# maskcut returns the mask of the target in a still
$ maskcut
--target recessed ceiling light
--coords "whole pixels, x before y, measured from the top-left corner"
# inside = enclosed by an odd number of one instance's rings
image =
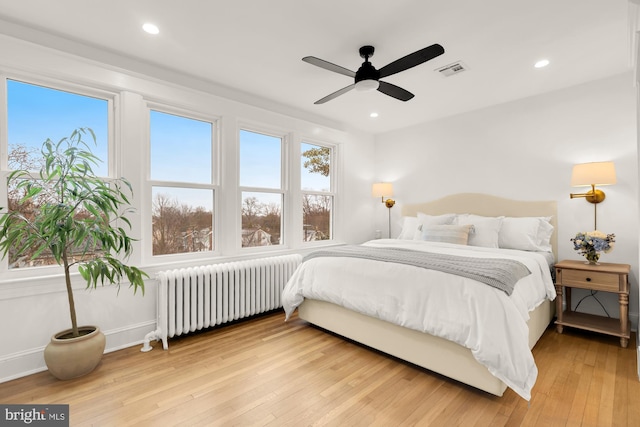
[[[534,64],[535,69],[536,68],[541,68],[545,67],[550,64],[549,60],[545,59],[543,59],[538,61]]]
[[[370,112],[370,117],[372,118],[376,118],[380,115],[376,112],[372,112],[371,114]]]
[[[155,25],[151,23],[145,23],[142,27],[145,32],[155,35],[159,33],[159,28]]]

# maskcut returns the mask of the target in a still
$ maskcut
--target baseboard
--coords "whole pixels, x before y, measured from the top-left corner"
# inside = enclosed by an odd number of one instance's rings
[[[39,347],[11,354],[0,356],[0,383],[6,382],[29,375],[47,370],[44,360],[43,354],[45,346]],[[128,347],[140,345],[144,340],[145,335],[154,329],[156,324],[155,320],[110,330],[103,331],[106,338],[106,344],[105,353],[116,351]]]
[[[640,344],[637,348],[637,360],[638,378],[640,382]],[[637,338],[637,335],[636,336]]]
[[[45,346],[7,355],[0,357],[0,373],[1,371],[0,383],[1,383],[46,370],[46,366],[44,362],[43,353]]]
[[[144,340],[145,335],[155,329],[156,325],[156,320],[152,320],[124,327],[103,332],[106,338],[106,344],[105,353],[116,351],[125,348],[136,345],[140,345]]]

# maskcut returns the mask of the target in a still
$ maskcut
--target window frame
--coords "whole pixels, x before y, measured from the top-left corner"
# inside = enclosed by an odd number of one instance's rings
[[[141,232],[143,237],[141,260],[143,265],[150,266],[162,264],[185,262],[214,257],[220,255],[220,235],[218,231],[220,226],[220,210],[219,206],[221,186],[221,159],[220,140],[221,132],[220,117],[192,109],[188,109],[160,102],[145,100],[145,151],[144,156],[145,162],[145,173],[143,181],[143,193],[141,210],[144,219]],[[151,111],[167,114],[212,124],[211,141],[211,180],[210,184],[184,181],[172,181],[154,180],[151,176]],[[153,226],[152,222],[153,208],[153,187],[166,187],[190,189],[204,189],[213,191],[212,204],[213,250],[172,254],[153,255]]]
[[[21,83],[69,93],[80,96],[94,98],[107,101],[107,158],[102,160],[107,162],[107,176],[100,177],[109,180],[121,174],[121,165],[117,161],[119,150],[115,137],[118,130],[116,116],[120,98],[118,92],[105,90],[62,80],[32,75],[28,73],[0,72],[0,79],[0,126],[1,130],[0,135],[0,180],[5,183],[11,171],[8,165],[9,146],[8,135],[8,116],[9,112],[8,97],[8,81],[12,80]],[[46,277],[62,274],[63,266],[55,265],[29,267],[14,269],[8,269],[8,257],[1,257],[0,262],[0,278],[6,276],[9,280]],[[0,206],[6,209],[8,200],[8,188],[3,184],[0,188]],[[68,129],[70,133],[74,129]]]
[[[271,252],[290,248],[292,229],[286,220],[290,216],[291,206],[289,185],[290,177],[289,151],[291,144],[292,137],[291,133],[283,129],[246,122],[239,122],[236,129],[237,151],[236,173],[237,181],[237,201],[236,210],[237,226],[235,231],[236,253],[243,253]],[[280,156],[280,189],[266,187],[244,186],[240,185],[241,177],[241,139],[240,135],[242,131],[250,132],[281,139]],[[282,205],[281,214],[280,245],[242,247],[242,214],[243,192],[281,194]]]
[[[307,144],[331,149],[330,160],[330,170],[329,179],[330,191],[306,190],[302,189],[302,178],[299,179],[299,187],[300,195],[299,199],[300,207],[300,244],[302,247],[319,246],[334,244],[338,241],[336,237],[337,228],[336,225],[336,211],[338,203],[338,193],[337,189],[338,179],[337,177],[338,173],[339,144],[316,140],[312,138],[303,137],[298,141],[299,154],[298,158],[301,162],[303,150],[301,144]],[[330,196],[332,200],[330,222],[330,234],[331,238],[326,240],[304,241],[304,214],[302,206],[302,201],[305,194],[313,195]]]

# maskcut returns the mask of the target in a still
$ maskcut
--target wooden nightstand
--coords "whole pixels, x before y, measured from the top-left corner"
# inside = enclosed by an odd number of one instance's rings
[[[556,312],[557,316],[556,327],[558,333],[563,333],[563,326],[567,326],[611,335],[620,337],[620,345],[626,348],[630,337],[630,327],[628,315],[629,286],[628,277],[631,267],[626,264],[602,263],[598,265],[588,265],[584,261],[564,260],[555,265],[556,277],[556,282],[555,286],[557,294],[556,303]],[[573,311],[571,304],[571,288],[576,288],[607,292],[613,292],[618,294],[619,306],[619,319],[588,314]],[[566,309],[563,313],[563,291],[565,295]]]

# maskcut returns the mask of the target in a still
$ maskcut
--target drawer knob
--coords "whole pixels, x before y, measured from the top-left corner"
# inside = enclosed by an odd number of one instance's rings
[[[591,280],[591,278],[587,277],[586,280],[588,282],[592,281]]]

